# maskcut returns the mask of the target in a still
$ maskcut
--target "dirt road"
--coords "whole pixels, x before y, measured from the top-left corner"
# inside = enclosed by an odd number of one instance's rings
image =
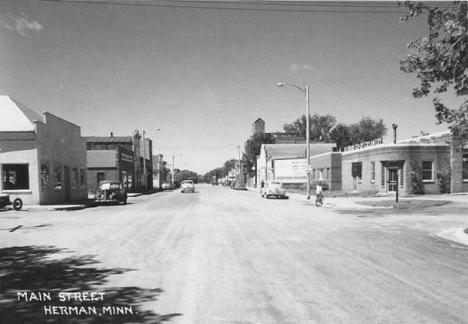
[[[199,184],[196,193],[165,192],[131,199],[126,206],[108,206],[69,212],[1,212],[0,251],[2,285],[0,295],[4,300],[2,318],[12,321],[14,313],[22,312],[29,323],[153,323],[166,320],[172,323],[417,323],[468,323],[468,250],[463,246],[432,235],[444,227],[464,224],[464,217],[455,215],[388,215],[346,213],[314,207],[305,201],[261,199],[259,194]],[[75,300],[75,305],[98,305],[98,314],[69,315],[48,313],[44,306],[63,305],[54,296],[61,291],[83,292],[92,290],[106,293],[102,303]],[[51,302],[17,300],[17,291],[52,291]],[[102,313],[102,306],[132,306],[131,313],[123,314]],[[8,230],[19,225],[23,226],[12,232]]]

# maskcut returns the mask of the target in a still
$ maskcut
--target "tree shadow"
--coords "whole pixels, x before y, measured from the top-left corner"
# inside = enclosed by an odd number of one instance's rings
[[[137,287],[125,287],[107,288],[103,287],[109,276],[121,274],[134,270],[130,269],[105,269],[97,267],[98,262],[91,256],[58,258],[57,253],[72,252],[49,246],[20,246],[0,249],[0,324],[52,323],[68,324],[81,323],[89,324],[108,323],[116,324],[133,323],[162,323],[182,314],[172,314],[160,315],[148,310],[139,309],[144,302],[155,301],[163,291],[159,289],[144,289]],[[80,295],[81,299],[77,299],[73,293],[88,293],[87,297]],[[96,292],[92,301],[89,292]],[[61,299],[59,293],[64,293]]]

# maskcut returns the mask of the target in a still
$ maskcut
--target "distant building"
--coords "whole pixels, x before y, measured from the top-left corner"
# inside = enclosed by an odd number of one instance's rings
[[[153,188],[158,189],[160,189],[164,180],[164,173],[166,164],[163,160],[163,155],[161,154],[157,154],[159,155],[153,155],[153,166],[152,170],[153,174]]]
[[[147,138],[143,139],[139,132],[136,130],[132,136],[114,136],[112,132],[110,136],[91,136],[85,137],[88,154],[88,186],[91,191],[96,188],[101,181],[118,181],[123,183],[125,188],[129,191],[140,191],[153,188],[152,173],[153,166],[152,157],[152,141]]]
[[[260,154],[257,159],[257,167],[256,171],[257,177],[257,183],[275,180],[284,183],[307,183],[306,165],[307,165],[306,156],[307,144],[263,144],[261,148]],[[335,143],[317,143],[315,142],[310,144],[310,152],[311,156],[332,152],[335,146]]]
[[[0,184],[0,191],[8,193],[14,198],[20,197],[25,204],[52,204],[79,201],[87,198],[86,163],[87,159],[86,150],[86,142],[81,136],[81,127],[45,111],[42,116],[8,96],[0,96],[0,165],[2,177]]]

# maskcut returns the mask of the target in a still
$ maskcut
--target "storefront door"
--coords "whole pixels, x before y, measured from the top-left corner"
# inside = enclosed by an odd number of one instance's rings
[[[398,183],[397,184],[398,178],[398,169],[396,168],[389,168],[388,171],[388,192],[396,192]]]

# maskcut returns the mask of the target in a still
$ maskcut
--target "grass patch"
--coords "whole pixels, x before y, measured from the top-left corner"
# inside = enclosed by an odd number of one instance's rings
[[[441,200],[427,200],[413,199],[415,200],[408,199],[400,200],[398,203],[394,200],[387,200],[365,201],[358,201],[355,203],[363,205],[377,207],[392,207],[395,209],[413,209],[417,210],[442,206],[451,203],[451,201]]]

